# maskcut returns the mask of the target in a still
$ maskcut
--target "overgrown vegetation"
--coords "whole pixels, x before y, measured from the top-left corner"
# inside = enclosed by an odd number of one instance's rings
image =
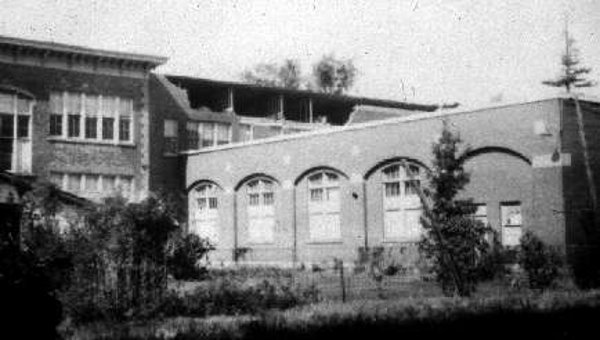
[[[161,309],[161,313],[166,316],[181,316],[204,317],[210,315],[228,315],[251,314],[272,309],[285,309],[299,305],[319,301],[319,292],[312,286],[305,288],[292,284],[290,280],[282,281],[276,281],[263,279],[255,282],[247,281],[241,281],[224,277],[208,281],[191,291],[181,295],[175,292],[171,292]]]
[[[562,260],[560,254],[555,249],[550,247],[545,244],[536,236],[527,230],[521,238],[520,242],[519,263],[526,273],[529,286],[535,289],[546,289],[550,287],[559,276],[562,265]]]
[[[463,169],[463,161],[466,150],[460,151],[461,138],[450,130],[445,121],[440,138],[433,146],[432,151],[433,155],[432,168],[428,175],[429,187],[420,195],[424,206],[424,213],[421,219],[425,232],[423,237],[419,243],[419,250],[432,262],[432,270],[446,295],[452,295],[469,296],[475,289],[478,282],[482,280],[482,265],[486,262],[480,260],[490,252],[491,247],[485,238],[490,229],[472,218],[475,208],[471,200],[461,200],[456,197],[469,181],[469,174]]]
[[[197,234],[183,233],[178,233],[171,241],[171,248],[168,253],[167,258],[167,265],[169,273],[177,280],[198,280],[205,276],[207,272],[205,267],[199,263],[204,259],[209,251],[214,250],[214,246],[206,239],[200,238]]]
[[[481,339],[481,335],[493,332],[493,338],[530,337],[534,338],[543,337],[554,338],[558,336],[575,338],[586,337],[595,330],[595,321],[600,315],[600,294],[596,291],[575,293],[548,293],[507,298],[503,296],[481,299],[453,299],[443,298],[419,300],[374,301],[351,303],[323,303],[277,312],[249,317],[198,319],[185,319],[181,318],[157,321],[149,325],[115,325],[80,331],[81,336],[91,332],[98,335],[89,339],[206,339],[330,339],[334,337],[347,338],[404,337],[408,334],[421,337],[448,337]]]
[[[169,203],[154,195],[138,203],[129,203],[119,197],[108,198],[101,204],[91,204],[76,208],[71,217],[56,198],[57,189],[51,185],[41,184],[24,198],[21,245],[16,239],[11,248],[1,245],[2,260],[17,259],[0,270],[0,285],[15,286],[5,292],[13,292],[23,286],[22,282],[44,286],[30,293],[40,300],[39,304],[54,301],[58,307],[57,322],[64,318],[67,324],[78,325],[93,322],[120,322],[170,316],[204,316],[218,314],[252,313],[274,308],[285,308],[316,301],[319,293],[313,286],[303,288],[294,284],[291,278],[284,270],[270,269],[252,269],[233,271],[215,271],[209,275],[200,262],[213,247],[207,240],[183,232]],[[187,293],[169,289],[169,273],[176,280],[206,280]],[[17,253],[9,256],[8,249]],[[48,296],[45,301],[39,295]]]

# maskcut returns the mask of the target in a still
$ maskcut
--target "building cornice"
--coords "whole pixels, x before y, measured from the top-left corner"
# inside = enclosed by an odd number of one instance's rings
[[[10,63],[45,67],[95,73],[140,77],[156,67],[166,62],[167,58],[163,57],[147,55],[102,50],[56,43],[31,40],[0,36],[0,61]]]

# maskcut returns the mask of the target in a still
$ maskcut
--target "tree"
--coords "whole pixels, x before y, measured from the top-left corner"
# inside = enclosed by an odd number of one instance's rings
[[[356,68],[351,60],[346,60],[336,59],[332,54],[321,57],[323,58],[313,65],[312,77],[306,77],[302,75],[300,64],[297,60],[291,59],[286,59],[281,65],[274,63],[262,63],[257,65],[251,69],[244,71],[241,76],[243,81],[261,86],[274,87],[280,87],[292,89],[308,89],[308,90],[338,95],[346,93],[353,85],[357,72]]]
[[[353,86],[357,71],[357,70],[352,61],[353,60],[342,60],[336,59],[331,53],[330,55],[326,55],[317,63],[313,66],[313,76],[317,90],[321,92],[333,94],[343,94],[349,90]]]
[[[595,82],[586,79],[583,75],[590,74],[591,68],[578,66],[580,65],[579,51],[574,46],[575,40],[569,36],[568,28],[565,28],[565,53],[561,56],[562,72],[556,79],[543,81],[542,83],[549,86],[558,87],[565,87],[566,91],[569,93],[573,87],[578,88],[582,88],[595,86]]]
[[[262,63],[257,65],[253,68],[245,71],[242,75],[242,79],[246,82],[262,86],[275,87],[281,87],[293,89],[299,89],[302,83],[301,70],[299,62],[293,59],[286,59],[281,66],[273,63]]]
[[[452,295],[469,296],[475,289],[476,284],[481,278],[481,259],[491,249],[484,237],[491,229],[472,218],[475,208],[471,200],[462,200],[455,198],[469,181],[469,174],[463,169],[464,155],[469,150],[459,151],[460,137],[450,131],[445,121],[440,139],[433,145],[432,151],[434,156],[432,170],[428,174],[429,188],[423,191],[419,191],[424,207],[424,214],[421,220],[425,233],[419,243],[419,249],[432,263],[433,271],[445,294]]]

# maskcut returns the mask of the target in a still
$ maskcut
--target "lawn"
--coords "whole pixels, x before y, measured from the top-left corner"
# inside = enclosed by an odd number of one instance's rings
[[[100,323],[62,330],[67,339],[192,339],[203,338],[246,339],[250,338],[265,339],[324,338],[333,334],[360,335],[367,336],[366,329],[376,334],[385,330],[395,334],[405,333],[431,335],[431,326],[455,335],[465,336],[456,329],[471,323],[470,330],[481,329],[485,334],[495,327],[500,327],[499,332],[505,332],[502,323],[525,328],[525,332],[532,331],[531,327],[545,327],[538,332],[546,334],[561,333],[574,334],[595,324],[589,318],[599,316],[600,291],[579,291],[566,281],[546,292],[535,291],[522,287],[515,287],[505,281],[488,282],[480,285],[472,298],[445,298],[434,282],[426,282],[398,276],[385,276],[379,285],[365,273],[351,273],[346,276],[346,303],[341,301],[340,276],[334,271],[313,272],[309,271],[269,270],[252,269],[232,272],[219,272],[211,274],[212,280],[225,279],[242,282],[249,285],[265,280],[283,282],[288,281],[301,285],[314,285],[320,290],[320,302],[284,310],[265,311],[249,315],[197,317],[173,317],[135,322],[112,324]],[[205,282],[173,282],[170,286],[183,294],[210,283]]]

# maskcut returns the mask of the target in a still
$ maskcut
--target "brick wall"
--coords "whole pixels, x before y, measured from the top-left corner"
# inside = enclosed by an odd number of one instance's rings
[[[33,114],[32,135],[33,150],[32,159],[32,172],[45,179],[51,171],[135,175],[135,188],[140,189],[148,188],[144,180],[144,170],[141,166],[141,134],[144,128],[141,124],[142,114],[147,110],[145,94],[146,79],[140,78],[134,78],[114,76],[38,67],[0,63],[0,83],[17,87],[31,93],[35,96],[36,103]],[[128,146],[104,145],[82,142],[52,141],[48,140],[49,121],[49,97],[51,92],[62,92],[64,91],[97,95],[125,97],[133,99],[135,116],[133,124],[135,146]]]
[[[186,185],[189,187],[202,180],[215,181],[223,190],[219,213],[221,238],[218,246],[221,250],[213,255],[215,260],[230,260],[237,229],[238,247],[243,241],[244,216],[238,211],[245,208],[240,198],[244,193],[236,190],[252,174],[267,174],[278,181],[277,240],[273,245],[251,247],[256,260],[290,262],[294,242],[299,261],[313,262],[328,261],[335,257],[355,260],[360,247],[365,245],[365,224],[369,246],[383,246],[397,249],[406,257],[415,257],[415,244],[389,241],[383,237],[382,183],[379,174],[382,167],[398,159],[414,160],[428,166],[431,158],[431,145],[438,138],[442,125],[441,117],[364,125],[360,127],[339,128],[327,133],[320,132],[303,134],[294,137],[278,138],[218,150],[202,152],[188,157]],[[557,164],[546,162],[556,146],[560,122],[558,100],[549,100],[455,114],[447,117],[452,129],[458,130],[466,144],[476,151],[467,163],[467,169],[473,173],[472,181],[463,195],[488,205],[488,217],[492,225],[498,229],[500,222],[499,203],[505,201],[522,201],[524,228],[530,228],[557,245],[564,245],[564,218],[553,216],[552,211],[563,209],[561,172],[562,168]],[[307,200],[306,177],[312,170],[324,167],[338,171],[343,179],[341,205],[342,241],[329,244],[314,244],[306,240],[308,224],[306,204]],[[540,121],[548,128],[549,134],[536,134],[534,128]],[[232,219],[234,202],[238,207],[237,217]]]
[[[562,141],[562,150],[571,154],[571,167],[565,169],[563,175],[565,200],[566,204],[564,214],[568,222],[567,243],[574,246],[587,244],[591,237],[598,237],[598,233],[594,229],[590,215],[586,214],[592,207],[589,189],[589,183],[585,167],[583,151],[580,138],[574,100],[563,100],[562,105],[563,134]],[[597,195],[600,195],[599,187],[600,183],[600,133],[600,105],[587,102],[580,102],[583,115],[583,121]]]

